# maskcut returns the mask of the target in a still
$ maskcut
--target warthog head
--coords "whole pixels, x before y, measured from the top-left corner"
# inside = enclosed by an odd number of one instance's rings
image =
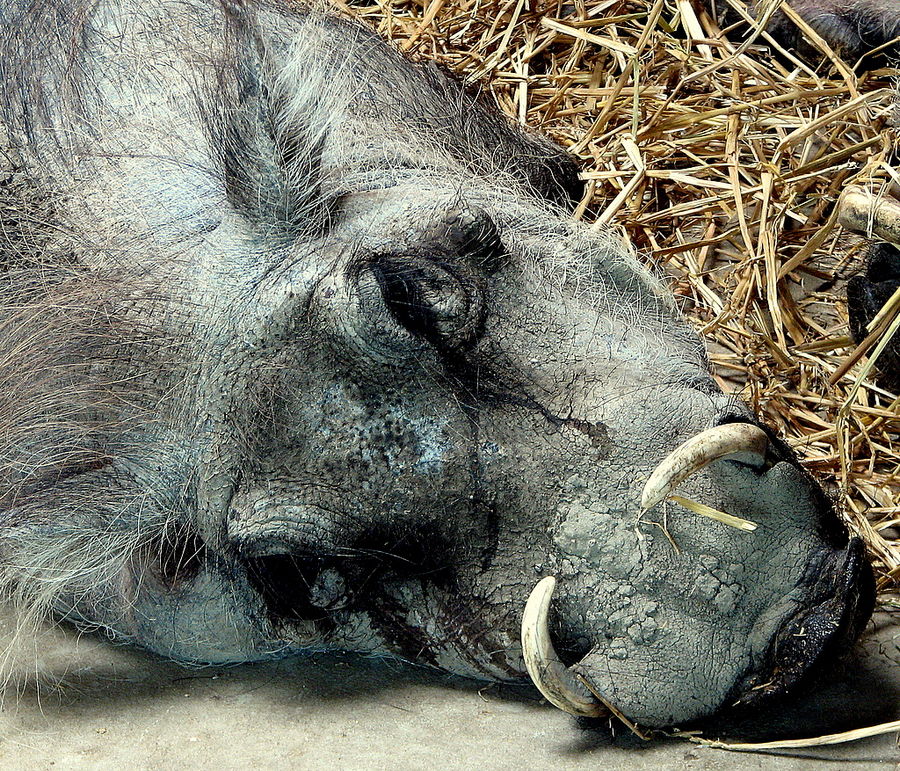
[[[642,725],[658,726],[701,718],[725,706],[791,690],[817,662],[838,652],[857,636],[873,605],[872,575],[859,540],[850,540],[826,497],[785,446],[715,385],[700,338],[681,319],[665,286],[609,235],[567,219],[581,192],[574,167],[557,147],[519,131],[435,68],[415,66],[359,27],[268,3],[44,0],[4,4],[0,62],[7,169],[0,177],[3,365],[0,369],[0,566],[4,587],[24,616],[48,612],[103,629],[172,658],[200,663],[247,660],[311,647],[390,653],[457,673],[491,679],[532,679],[553,703],[576,714],[602,715],[605,701]],[[665,499],[676,493],[758,525],[753,533],[712,521]]]

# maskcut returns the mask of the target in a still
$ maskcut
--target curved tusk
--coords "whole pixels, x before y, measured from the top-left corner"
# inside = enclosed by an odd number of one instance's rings
[[[769,439],[761,429],[748,423],[730,423],[711,428],[687,440],[666,457],[655,469],[644,487],[641,498],[642,509],[648,510],[668,497],[681,482],[707,465],[717,460],[724,459],[736,460],[755,467],[763,467]]]
[[[548,625],[549,606],[557,582],[554,577],[548,576],[538,582],[528,599],[523,616],[521,634],[524,659],[528,673],[536,687],[550,703],[568,713],[580,716],[600,717],[609,714],[607,708],[582,685],[559,659],[550,640]]]

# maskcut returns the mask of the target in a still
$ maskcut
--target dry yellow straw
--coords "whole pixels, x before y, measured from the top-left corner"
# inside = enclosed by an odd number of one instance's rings
[[[696,743],[721,749],[745,751],[755,751],[777,749],[806,748],[810,747],[834,745],[890,733],[900,731],[900,720],[885,723],[854,730],[804,739],[783,740],[758,743],[732,743],[706,739],[701,737],[684,735],[689,740]]]
[[[699,515],[703,516],[744,531],[751,532],[757,529],[757,524],[751,521],[734,516],[682,496],[673,494],[668,499],[673,501]]]

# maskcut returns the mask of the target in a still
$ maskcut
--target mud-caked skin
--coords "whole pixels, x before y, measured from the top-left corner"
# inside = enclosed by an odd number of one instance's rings
[[[245,661],[307,648],[342,648],[398,656],[466,675],[501,680],[526,679],[519,639],[525,600],[542,576],[557,577],[550,625],[555,646],[603,698],[640,724],[658,726],[699,719],[731,704],[793,690],[815,663],[837,654],[857,636],[872,607],[872,576],[858,540],[850,541],[824,493],[773,437],[763,467],[722,460],[689,477],[678,492],[759,524],[753,534],[726,527],[668,503],[640,512],[641,489],[655,466],[683,441],[718,424],[753,419],[712,381],[702,343],[679,316],[664,286],[608,235],[567,219],[580,190],[574,168],[557,147],[518,131],[435,69],[414,66],[359,26],[265,2],[31,0],[1,7],[0,82],[8,167],[0,176],[2,279],[0,397],[0,552],[3,586],[25,618],[50,612],[185,662]]]
[[[896,38],[900,37],[900,0],[792,0],[789,4],[805,22],[842,56],[851,62],[865,57],[864,65],[869,66],[879,61],[894,60],[900,53]],[[780,42],[811,58],[815,58],[821,54],[804,36],[799,27],[780,9],[771,17],[767,30]],[[721,26],[725,27],[746,20],[734,6],[742,5],[753,19],[758,17],[770,4],[761,0],[710,0]],[[874,60],[869,54],[877,51],[877,56]]]

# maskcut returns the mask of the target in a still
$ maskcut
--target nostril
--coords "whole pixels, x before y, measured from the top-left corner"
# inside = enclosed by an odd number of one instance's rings
[[[789,694],[809,680],[810,675],[844,654],[861,633],[873,610],[875,594],[874,578],[861,540],[854,537],[843,551],[831,553],[815,565],[810,565],[805,579],[812,584],[804,588],[804,594],[816,598],[784,621],[776,635],[767,654],[768,664],[761,672],[742,684],[743,695],[737,700],[737,705],[752,705],[770,697]]]

